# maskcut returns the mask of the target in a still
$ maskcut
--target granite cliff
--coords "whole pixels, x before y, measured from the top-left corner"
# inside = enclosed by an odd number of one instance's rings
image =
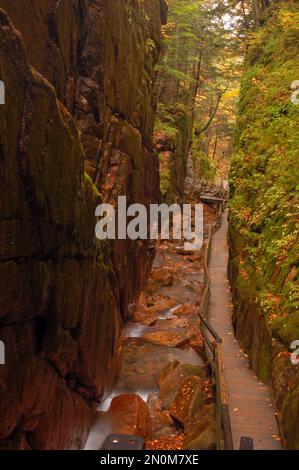
[[[119,195],[127,195],[128,202],[151,203],[160,199],[158,161],[154,154],[152,139],[156,105],[154,95],[155,67],[161,51],[161,23],[166,22],[167,6],[163,0],[0,0],[0,77],[6,88],[6,104],[0,108],[0,336],[6,347],[6,365],[0,368],[0,449],[75,449],[83,446],[90,423],[91,411],[113,380],[119,348],[119,339],[121,328],[150,271],[153,249],[148,243],[128,241],[100,242],[95,239],[95,207],[102,201],[115,203]]]

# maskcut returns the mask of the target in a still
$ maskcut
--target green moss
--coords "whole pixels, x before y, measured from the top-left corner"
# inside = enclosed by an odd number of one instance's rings
[[[280,339],[287,347],[295,340],[299,340],[299,313],[295,312],[291,314],[286,318],[282,317],[276,317],[273,321],[271,326],[272,326],[273,335]]]
[[[299,264],[299,221],[298,217],[299,197],[298,186],[299,176],[298,153],[299,131],[299,107],[291,103],[291,82],[299,79],[298,47],[299,43],[299,5],[283,2],[278,5],[265,25],[253,34],[247,56],[241,90],[240,107],[236,137],[236,146],[231,168],[230,233],[232,259],[231,264],[235,303],[235,320],[238,337],[250,353],[253,366],[259,378],[275,385],[274,393],[279,412],[280,424],[289,449],[299,449],[298,415],[299,411],[299,398],[298,375],[291,364],[284,363],[285,374],[275,365],[275,361],[288,360],[288,350],[292,341],[299,338],[299,286],[298,282]]]
[[[101,197],[101,195],[98,190],[89,174],[86,172],[84,172],[84,174],[85,184],[91,188],[94,194],[97,198],[100,197]]]
[[[282,415],[285,422],[288,423],[288,427],[286,431],[287,447],[290,450],[299,449],[299,430],[298,421],[299,399],[299,386],[290,391],[287,395],[283,409]]]
[[[262,315],[266,317],[274,333],[287,347],[292,336],[299,334],[294,318],[299,316],[299,300],[298,279],[289,275],[293,268],[299,265],[299,247],[298,240],[299,230],[298,217],[299,195],[296,189],[299,177],[298,156],[299,126],[299,106],[292,105],[290,86],[293,80],[298,79],[299,75],[298,47],[299,37],[299,6],[283,4],[273,15],[266,26],[253,35],[246,63],[246,70],[242,83],[236,150],[232,163],[231,178],[232,197],[230,202],[231,222],[237,237],[242,237],[241,247],[242,269],[239,268],[239,277],[246,271],[249,285],[253,276],[256,293],[256,301]],[[277,317],[283,318],[283,327],[279,329]]]
[[[206,154],[200,149],[197,148],[198,141],[195,141],[193,145],[193,156],[195,163],[195,165],[199,167],[200,174],[201,178],[205,179],[205,180],[209,181],[214,179],[216,175],[216,165],[214,161]]]
[[[145,51],[147,55],[151,55],[155,50],[156,49],[156,45],[154,41],[150,38],[148,38],[145,43]]]
[[[155,129],[156,131],[161,132],[165,134],[167,138],[175,139],[177,135],[178,131],[178,129],[167,122],[164,122],[158,119],[156,120]]]
[[[182,200],[184,185],[186,174],[187,160],[190,148],[190,144],[192,133],[192,116],[183,104],[178,104],[168,107],[160,103],[158,109],[158,116],[156,120],[155,129],[156,139],[160,148],[159,154],[160,162],[160,188],[164,201],[170,204]]]

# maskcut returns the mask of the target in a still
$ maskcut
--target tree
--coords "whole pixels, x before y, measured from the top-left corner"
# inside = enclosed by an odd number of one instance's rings
[[[165,123],[172,128],[176,125],[175,118],[177,109],[184,110],[188,115],[194,129],[193,142],[193,154],[208,159],[215,159],[224,153],[226,148],[223,137],[226,131],[229,137],[227,145],[233,134],[233,124],[228,117],[228,108],[233,116],[236,99],[230,101],[229,107],[227,96],[232,96],[231,91],[238,84],[241,64],[240,53],[245,52],[245,28],[250,29],[253,22],[250,15],[248,0],[241,2],[234,2],[234,15],[228,7],[232,7],[232,1],[223,2],[208,0],[169,0],[169,21],[164,30],[164,45],[165,51],[164,58],[158,69],[159,76],[158,83],[158,124],[166,131],[170,130]]]

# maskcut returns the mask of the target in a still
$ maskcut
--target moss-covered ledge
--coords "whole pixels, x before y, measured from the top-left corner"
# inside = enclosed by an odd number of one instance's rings
[[[237,337],[249,353],[251,364],[260,379],[271,385],[278,414],[279,423],[285,446],[290,449],[299,449],[299,366],[291,363],[290,343],[299,338],[299,247],[298,243],[299,227],[298,209],[299,205],[299,169],[298,165],[299,107],[291,103],[291,83],[299,78],[298,48],[299,44],[299,6],[285,2],[273,9],[265,25],[252,35],[246,61],[242,85],[236,144],[230,178],[231,189],[230,212],[230,275],[235,307],[234,324]]]

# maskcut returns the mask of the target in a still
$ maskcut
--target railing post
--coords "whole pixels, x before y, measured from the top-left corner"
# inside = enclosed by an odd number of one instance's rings
[[[240,442],[240,446],[239,450],[254,450],[254,442],[252,438],[246,437],[241,437]]]
[[[4,342],[0,340],[0,365],[5,365],[5,346]]]
[[[1,79],[0,81],[0,105],[5,105],[5,85],[3,81]]]

